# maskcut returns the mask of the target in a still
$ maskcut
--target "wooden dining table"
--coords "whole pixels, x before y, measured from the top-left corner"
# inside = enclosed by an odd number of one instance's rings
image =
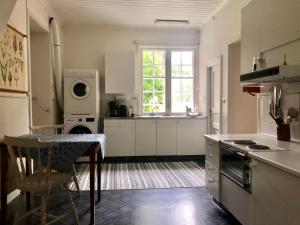
[[[55,142],[59,145],[56,150],[58,153],[62,152],[62,157],[58,157],[59,159],[56,163],[59,170],[63,165],[68,165],[68,163],[73,163],[77,161],[79,157],[85,155],[89,156],[90,180],[90,224],[95,224],[95,165],[97,162],[97,202],[100,202],[101,198],[101,164],[105,156],[105,152],[106,138],[104,134],[58,134],[54,135],[44,134],[38,135],[23,135],[20,137],[27,138],[38,138],[42,142]],[[0,144],[1,162],[1,215],[0,224],[6,224],[7,210],[8,179],[9,165],[8,167],[9,158],[7,149],[4,144]],[[26,201],[27,209],[31,208],[30,207],[30,193],[26,193]],[[26,168],[29,174],[30,165],[27,165]]]

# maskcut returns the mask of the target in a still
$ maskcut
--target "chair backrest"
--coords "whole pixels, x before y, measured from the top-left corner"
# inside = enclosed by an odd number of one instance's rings
[[[40,142],[40,140],[36,138],[14,137],[5,136],[4,141],[8,149],[9,155],[12,161],[15,171],[16,186],[26,183],[33,183],[37,184],[43,182],[48,182],[48,179],[51,174],[51,165],[52,149],[58,144],[51,142]],[[26,168],[22,159],[24,156],[28,165],[32,159],[35,161],[36,167],[34,172],[36,175],[37,179],[26,179]],[[28,171],[29,175],[33,175],[31,169]],[[18,157],[20,160],[18,165]]]
[[[32,134],[63,134],[64,132],[64,124],[60,124],[58,125],[47,125],[35,126],[31,126],[29,127]]]

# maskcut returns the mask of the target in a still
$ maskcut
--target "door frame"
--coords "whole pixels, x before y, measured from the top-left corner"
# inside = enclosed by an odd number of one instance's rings
[[[220,109],[220,125],[219,123],[220,129],[220,135],[222,132],[222,111],[223,113],[222,106],[222,95],[223,89],[222,85],[223,81],[223,56],[221,53],[221,55],[212,60],[208,61],[208,62],[206,65],[207,85],[207,113],[208,121],[207,119],[208,124],[207,125],[207,129],[209,134],[212,134],[211,120],[211,111],[210,113],[211,107],[211,71],[212,67],[218,64],[220,65]]]

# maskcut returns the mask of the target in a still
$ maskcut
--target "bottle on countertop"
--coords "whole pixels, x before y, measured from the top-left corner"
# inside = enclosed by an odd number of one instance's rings
[[[252,68],[252,72],[258,71],[257,70],[257,58],[255,57],[253,57]]]

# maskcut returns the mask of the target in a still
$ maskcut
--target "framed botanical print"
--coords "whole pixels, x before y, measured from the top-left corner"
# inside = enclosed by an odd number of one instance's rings
[[[8,24],[6,30],[0,41],[0,91],[12,92],[23,93],[27,93],[27,74],[25,70],[26,67],[25,64],[24,41],[26,36],[14,28],[9,25]]]

